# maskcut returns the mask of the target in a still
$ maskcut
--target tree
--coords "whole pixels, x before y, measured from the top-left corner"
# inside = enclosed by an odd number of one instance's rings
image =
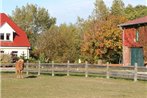
[[[102,15],[101,18],[90,18],[94,16],[92,16],[88,19],[83,22],[81,26],[82,26],[82,28],[83,36],[84,36],[81,48],[82,55],[83,59],[88,61],[91,63],[96,63],[98,59],[102,59],[108,61],[112,63],[118,63],[119,61],[119,59],[122,55],[122,40],[121,31],[118,27],[118,25],[126,21],[126,18],[123,16],[117,14],[118,15],[116,15],[108,13],[107,15],[108,15],[106,19],[105,16]],[[98,8],[101,8],[101,5],[97,5],[96,7],[95,5],[95,9],[97,8],[97,12],[100,13],[99,9]],[[98,2],[97,0],[96,2]],[[107,8],[106,6],[105,8]],[[94,15],[96,15],[95,13]],[[97,15],[99,15],[98,13]],[[96,11],[95,12],[96,14]]]
[[[31,52],[31,56],[34,56],[34,51],[36,44],[37,37],[39,36],[39,33],[47,31],[51,26],[55,24],[56,20],[55,18],[50,16],[48,12],[49,11],[44,8],[38,7],[37,5],[29,4],[25,5],[27,6],[23,6],[20,8],[16,7],[15,10],[13,10],[11,18],[12,18],[12,20],[26,32],[28,37],[31,44],[32,51]]]
[[[122,54],[122,33],[121,35],[122,31],[121,32],[120,28],[118,28],[118,24],[122,23],[126,21],[126,18],[122,16],[118,16],[110,15],[108,19],[108,20],[103,23],[101,23],[101,26],[99,30],[98,31],[97,41],[99,38],[99,42],[100,41],[98,46],[99,48],[97,52],[100,56],[101,54],[101,58],[106,60],[112,63],[118,63],[121,56],[122,56],[121,52]]]
[[[71,62],[75,62],[73,61],[78,60],[80,53],[80,35],[77,28],[75,27],[77,26],[70,24],[68,27],[66,24],[62,24],[60,27],[60,31],[62,39],[62,41],[63,39],[65,44],[66,42],[64,49],[62,60],[65,61],[70,60]]]
[[[24,30],[28,33],[38,33],[46,30],[50,28],[51,26],[51,25],[55,24],[56,20],[56,19],[50,16],[48,12],[45,8],[38,7],[37,5],[29,4],[25,5],[27,6],[23,6],[20,8],[16,7],[15,10],[13,10],[11,18],[14,20],[17,25],[18,25]]]
[[[147,15],[147,7],[142,5],[138,5],[134,7],[133,6],[129,4],[125,9],[125,16],[130,20],[131,20],[142,17]]]
[[[77,30],[77,29],[74,25],[70,24],[69,26],[65,24],[61,24],[60,26],[52,26],[48,31],[41,33],[39,39],[37,41],[37,46],[36,53],[38,53],[38,56],[43,56],[41,57],[45,56],[44,57],[47,62],[53,60],[56,62],[67,62],[67,60],[71,60],[69,61],[74,62],[79,58],[80,50],[80,42],[79,38],[80,38],[78,33]]]
[[[114,0],[112,4],[111,11],[112,14],[115,15],[120,15],[120,16],[125,14],[124,11],[125,7],[123,1],[121,0]]]
[[[85,25],[83,25],[83,29],[85,33],[84,34],[84,38],[83,43],[81,47],[81,51],[84,58],[85,59],[92,63],[97,62],[98,59],[102,59],[108,61],[112,63],[118,63],[119,61],[119,59],[122,55],[122,36],[121,31],[118,27],[117,25],[126,21],[126,18],[122,16],[119,16],[109,15],[108,20],[104,21],[98,20],[85,21]]]
[[[53,59],[55,55],[58,51],[57,50],[57,46],[56,48],[57,44],[57,39],[59,39],[58,32],[58,27],[56,26],[51,26],[51,28],[47,31],[40,33],[40,37],[39,35],[37,42],[36,43],[36,48],[34,52],[35,52],[35,56],[38,57],[43,60],[42,62],[48,61],[47,62],[50,60],[54,60]]]
[[[45,8],[38,7],[37,5],[29,4],[25,5],[27,6],[23,6],[20,8],[16,7],[15,10],[13,10],[11,18],[13,18],[11,19],[15,21],[14,22],[24,30],[27,34],[27,36],[28,36],[31,43],[32,48],[33,47],[35,46],[34,44],[37,38],[38,33],[44,32],[44,31],[48,30],[51,26],[55,24],[56,20],[56,19],[50,16],[48,12]]]
[[[101,20],[105,19],[104,20],[108,17],[109,11],[105,4],[103,0],[96,0],[95,5],[94,13],[93,13],[95,18],[99,19],[103,19]]]

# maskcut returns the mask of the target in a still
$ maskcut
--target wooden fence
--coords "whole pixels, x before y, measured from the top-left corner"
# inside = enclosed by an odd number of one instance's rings
[[[30,62],[25,63],[25,67],[24,71],[26,74],[28,76],[33,73],[37,75],[43,74],[47,73],[52,75],[50,76],[54,76],[58,74],[64,74],[68,76],[75,74],[78,75],[84,75],[85,77],[94,76],[106,77],[108,79],[112,77],[114,78],[118,78],[133,79],[134,81],[141,80],[147,80],[147,68],[145,67],[140,67],[135,64],[135,66],[111,66],[111,64],[100,65],[96,64],[88,64],[88,62],[87,62],[80,64],[70,63],[69,61],[66,63],[54,63],[54,61],[51,62],[53,63],[42,63],[39,61],[40,62],[32,63],[28,63]],[[14,64],[10,63],[12,64],[1,64],[1,70],[2,68],[11,67],[9,66],[13,67],[16,65]]]

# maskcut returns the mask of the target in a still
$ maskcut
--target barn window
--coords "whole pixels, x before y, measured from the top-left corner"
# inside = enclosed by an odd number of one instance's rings
[[[4,33],[0,33],[0,39],[3,40],[4,40]]]
[[[136,42],[140,41],[139,40],[139,32],[137,28],[136,33]]]

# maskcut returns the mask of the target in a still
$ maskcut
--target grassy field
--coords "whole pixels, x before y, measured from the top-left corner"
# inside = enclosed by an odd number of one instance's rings
[[[14,73],[2,73],[1,76],[1,92],[2,98],[147,98],[147,83],[146,81],[142,81],[134,82],[132,80],[112,79],[99,78],[91,77],[86,78],[84,77],[72,76],[66,77],[68,76],[57,76],[53,77],[46,75],[42,75],[37,77],[33,76],[27,77],[23,79],[16,79]]]

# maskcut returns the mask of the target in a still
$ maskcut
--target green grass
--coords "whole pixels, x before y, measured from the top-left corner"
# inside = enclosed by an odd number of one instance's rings
[[[108,79],[97,77],[90,77],[86,78],[82,76],[68,76],[70,77],[64,76],[58,76],[52,77],[48,75],[34,76],[30,76],[26,78],[22,79],[16,79],[14,73],[1,73],[1,92],[2,98],[147,98],[147,83],[146,81],[142,81],[134,82],[132,80],[114,79]]]

